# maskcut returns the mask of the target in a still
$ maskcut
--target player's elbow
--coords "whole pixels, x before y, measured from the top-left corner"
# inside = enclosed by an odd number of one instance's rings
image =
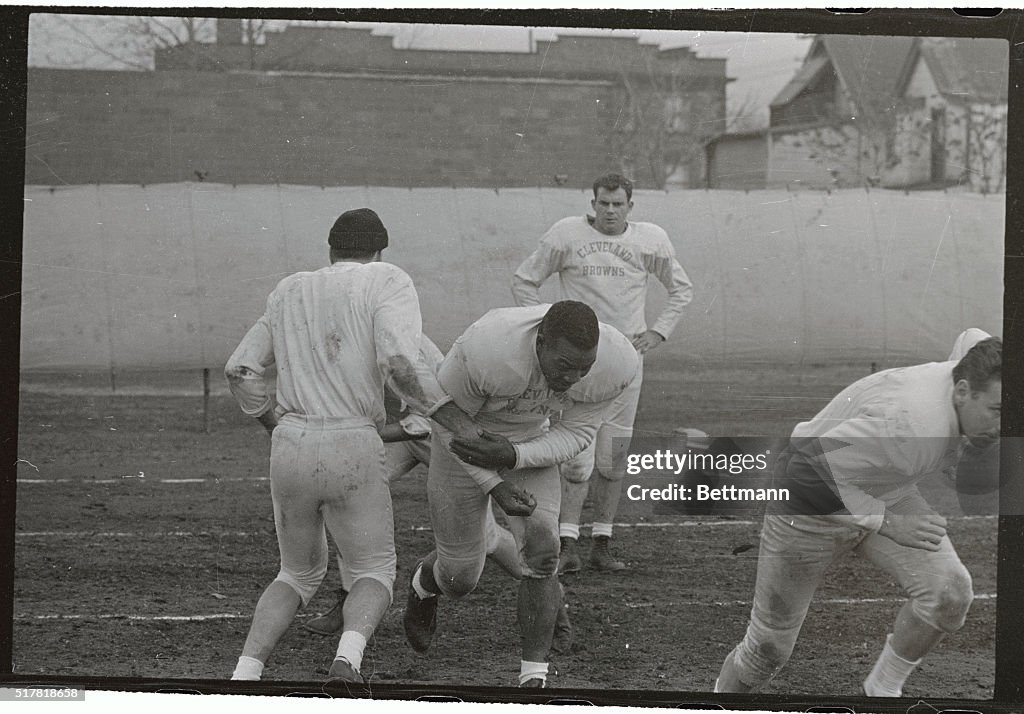
[[[415,366],[405,355],[391,355],[379,362],[379,366],[386,380],[398,395],[411,405],[421,408],[426,405],[427,398],[419,379],[419,375]]]
[[[240,382],[252,373],[247,367],[233,359],[229,359],[224,369],[224,374],[227,381],[232,384]]]
[[[513,299],[517,306],[525,306],[539,304],[538,285],[518,275],[513,275],[511,282],[511,290]]]

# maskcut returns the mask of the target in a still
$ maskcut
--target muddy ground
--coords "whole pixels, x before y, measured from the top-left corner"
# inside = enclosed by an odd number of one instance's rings
[[[267,473],[268,437],[257,424],[242,415],[215,375],[208,416],[204,419],[199,375],[119,375],[114,394],[105,375],[25,375],[21,393],[16,528],[14,651],[15,673],[127,678],[218,679],[230,677],[259,594],[276,573],[277,555]],[[614,549],[630,563],[629,574],[606,575],[587,570],[563,579],[576,632],[572,652],[552,658],[551,687],[709,693],[723,658],[743,635],[752,596],[759,526],[756,515],[712,516],[632,512],[615,532]],[[438,635],[428,656],[416,655],[403,641],[401,616],[410,568],[432,545],[422,472],[421,468],[394,486],[399,569],[395,602],[369,646],[363,669],[372,682],[441,686],[514,686],[519,663],[514,583],[489,563],[477,592],[457,603],[443,602]],[[660,438],[683,426],[717,434],[782,436],[865,370],[863,365],[802,368],[717,369],[706,365],[668,365],[651,361],[637,424],[638,434]],[[835,566],[820,589],[790,662],[766,693],[856,696],[903,599],[899,587],[855,556]],[[933,493],[950,519],[950,536],[972,575],[977,596],[964,629],[944,641],[920,666],[903,690],[907,697],[991,699],[994,689],[997,520],[990,516],[963,517],[953,497],[939,489]],[[338,581],[333,566],[322,589],[279,644],[264,673],[267,680],[323,680],[337,641],[305,632],[297,624],[330,606]]]

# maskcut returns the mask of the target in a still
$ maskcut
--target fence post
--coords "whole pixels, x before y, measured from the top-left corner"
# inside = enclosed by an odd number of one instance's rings
[[[210,395],[210,372],[209,368],[203,368],[203,411],[204,433],[210,433],[209,399]]]

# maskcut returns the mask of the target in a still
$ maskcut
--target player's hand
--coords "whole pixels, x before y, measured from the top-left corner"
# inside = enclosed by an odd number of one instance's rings
[[[451,451],[459,458],[468,464],[482,468],[496,470],[514,468],[517,460],[515,449],[511,442],[503,436],[485,431],[480,431],[477,437],[470,439],[457,436],[451,440],[450,447]]]
[[[632,343],[638,353],[643,354],[663,343],[665,339],[658,333],[652,330],[648,330],[637,337],[633,338]]]
[[[264,428],[268,434],[272,435],[274,429],[277,425],[278,421],[277,417],[273,409],[270,409],[257,417],[257,419]]]
[[[488,493],[506,515],[526,517],[531,515],[536,506],[536,501],[532,495],[513,483],[503,480]]]
[[[936,514],[910,515],[899,515],[886,512],[882,526],[877,533],[905,546],[931,551],[940,551],[940,542],[946,534],[946,518]]]

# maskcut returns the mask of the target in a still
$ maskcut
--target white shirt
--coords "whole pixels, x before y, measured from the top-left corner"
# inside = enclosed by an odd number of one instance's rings
[[[628,222],[624,234],[608,236],[595,229],[585,215],[563,219],[555,223],[541,239],[538,247],[519,267],[513,277],[512,290],[516,305],[534,305],[540,303],[539,288],[550,275],[558,272],[563,299],[578,300],[592,307],[600,321],[610,324],[631,338],[646,332],[645,307],[648,275],[654,275],[669,291],[665,307],[651,329],[667,339],[677,324],[683,309],[693,298],[692,284],[676,258],[674,248],[665,231],[653,223]]]
[[[861,379],[845,389],[811,420],[796,425],[792,438],[797,445],[802,438],[815,437],[843,505],[856,525],[875,532],[881,527],[886,505],[897,501],[920,480],[932,474],[955,471],[962,442],[957,414],[954,408],[952,371],[957,361],[945,361],[883,371]],[[819,463],[814,469],[820,474],[824,464]]]
[[[277,414],[293,413],[327,417],[366,417],[380,427],[385,421],[383,389],[385,383],[415,411],[428,416],[449,400],[439,386],[433,371],[421,356],[421,317],[418,298],[410,277],[398,267],[385,263],[339,262],[314,272],[300,272],[283,279],[268,297],[266,311],[245,336],[225,366],[230,388],[246,415],[259,416],[272,407],[265,380],[266,368],[277,362]]]
[[[548,466],[566,461],[581,452],[594,438],[601,415],[634,378],[639,367],[639,358],[631,344],[620,332],[608,325],[601,324],[596,361],[588,374],[564,393],[556,393],[548,387],[536,354],[537,331],[549,305],[491,310],[467,329],[456,341],[439,367],[438,380],[457,406],[467,412],[482,429],[504,436],[514,443],[517,457],[516,468]],[[467,471],[486,492],[500,480],[495,472],[467,466]],[[562,417],[549,426],[549,417],[560,412]]]

